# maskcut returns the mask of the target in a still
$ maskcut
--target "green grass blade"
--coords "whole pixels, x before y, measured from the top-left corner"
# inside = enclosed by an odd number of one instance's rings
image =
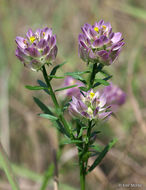
[[[0,142],[0,164],[2,167],[5,173],[12,188],[12,190],[20,190],[14,175],[12,169],[11,170],[11,165],[4,150],[3,149],[2,145],[1,144]]]
[[[40,174],[36,173],[36,172],[26,168],[22,166],[19,166],[13,163],[12,164],[12,168],[14,172],[17,176],[23,177],[30,180],[38,182],[41,182],[43,178],[44,177]]]
[[[141,8],[140,8],[133,6],[128,5],[124,6],[124,8],[122,10],[122,11],[127,13],[137,18],[141,19],[146,20],[146,10]]]
[[[54,165],[52,165],[54,164],[50,165],[44,176],[42,184],[40,190],[45,190],[47,188],[49,180],[53,175],[54,169]]]

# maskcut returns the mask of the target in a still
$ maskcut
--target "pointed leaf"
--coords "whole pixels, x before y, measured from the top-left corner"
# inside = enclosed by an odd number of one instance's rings
[[[55,75],[58,69],[63,66],[66,62],[63,62],[63,63],[55,66],[50,73],[51,76]],[[52,79],[51,77],[50,82]]]
[[[53,114],[51,110],[42,102],[38,99],[38,98],[34,97],[33,98],[35,102],[45,114],[49,114],[53,116]],[[68,134],[64,128],[64,127],[59,120],[54,120],[56,121],[52,120],[51,120],[54,125],[59,131],[67,136],[68,136]]]
[[[65,78],[63,77],[65,76],[61,76],[49,75],[50,78],[61,79]]]
[[[76,144],[83,143],[83,141],[79,140],[74,140],[66,139],[62,141],[61,144]]]
[[[68,76],[81,75],[86,73],[90,73],[90,71],[82,71],[84,72],[80,71],[82,72],[78,71],[80,72],[68,72],[64,74],[67,76]]]
[[[78,80],[84,83],[85,84],[86,84],[86,80],[83,79],[80,75],[84,73],[87,73],[87,71],[85,72],[69,72],[65,73],[66,76],[70,76],[77,80]]]
[[[88,128],[86,127],[82,127],[80,130],[78,137],[79,139],[82,135],[84,130]]]
[[[88,172],[91,172],[98,164],[99,166],[99,164],[105,156],[110,149],[114,146],[117,141],[116,137],[115,139],[112,140],[103,150],[96,159],[89,169]]]
[[[37,86],[31,86],[27,85],[24,87],[30,90],[40,90],[49,89],[47,87]]]
[[[111,85],[108,83],[108,82],[102,79],[95,79],[95,82],[99,82],[99,83],[104,85],[105,86]]]
[[[48,95],[49,93],[49,91],[47,87],[46,83],[42,82],[44,81],[38,80],[37,81],[40,86],[45,88],[44,90]]]
[[[85,87],[79,87],[80,89],[81,90],[85,92],[87,92],[89,90]]]
[[[64,90],[69,89],[75,87],[77,87],[77,85],[73,85],[69,86],[61,88],[55,90],[55,92]]]
[[[95,88],[96,86],[98,86],[103,83],[102,82],[104,80],[103,84],[105,82],[110,79],[112,76],[110,76],[103,79],[95,79],[98,80],[98,82],[94,84],[93,88]],[[110,85],[109,82],[108,85]],[[107,84],[107,83],[106,84]],[[105,84],[104,85],[105,85]],[[106,85],[107,86],[107,85]]]
[[[48,114],[39,114],[39,116],[47,119],[55,121],[59,119],[58,118],[52,115]]]
[[[34,97],[33,98],[35,102],[40,108],[44,113],[48,114],[52,114],[52,113],[48,107],[42,102],[38,99],[39,98]]]

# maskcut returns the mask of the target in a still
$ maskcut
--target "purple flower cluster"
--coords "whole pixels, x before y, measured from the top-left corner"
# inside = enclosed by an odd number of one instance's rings
[[[25,66],[30,68],[35,71],[39,70],[44,64],[48,64],[53,61],[56,57],[57,53],[56,39],[56,35],[53,35],[52,33],[52,29],[47,27],[43,29],[37,29],[34,33],[30,28],[28,31],[25,38],[21,37],[16,37],[17,48],[16,51],[16,55],[19,59],[19,60],[23,62]]]
[[[122,91],[118,86],[114,85],[111,82],[110,85],[104,88],[101,92],[101,94],[103,94],[106,99],[106,103],[107,105],[111,105],[112,111],[116,111],[118,107],[125,103],[126,99],[126,95],[125,92]]]
[[[106,23],[102,20],[98,21],[100,22],[95,22],[95,24],[94,25],[86,24],[81,28],[83,33],[79,34],[79,54],[82,59],[87,62],[91,62],[96,63],[94,62],[99,62],[105,65],[109,65],[113,63],[114,61],[118,56],[124,44],[122,36],[123,35],[119,32],[116,33],[112,32],[112,28],[110,23]]]
[[[80,94],[80,98],[77,99],[77,98],[73,96],[72,99],[72,101],[70,103],[69,110],[72,115],[76,117],[85,118],[91,120],[95,119],[96,120],[100,119],[101,120],[106,118],[110,116],[112,112],[109,110],[110,106],[105,106],[106,104],[106,99],[104,95],[101,95],[100,97],[100,93],[97,91],[95,94],[92,89],[87,92],[82,94]]]
[[[77,80],[70,76],[67,76],[65,79],[63,87],[64,86],[65,87],[73,85],[77,85],[77,87],[70,88],[64,91],[64,95],[70,97],[75,96],[76,97],[80,97],[80,91],[79,87],[84,86],[84,84],[78,80]]]

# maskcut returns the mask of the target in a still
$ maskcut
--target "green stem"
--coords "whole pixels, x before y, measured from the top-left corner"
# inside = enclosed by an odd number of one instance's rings
[[[60,110],[60,107],[54,92],[51,85],[50,81],[47,74],[45,66],[43,66],[42,69],[43,75],[49,90],[50,95],[55,106],[56,110],[57,114],[58,113],[58,111],[59,111],[59,112],[58,117],[63,124],[66,131],[69,137],[71,135],[70,132],[69,126],[63,115],[62,111],[60,111],[59,110]]]
[[[97,63],[94,63],[93,68],[92,66],[92,70],[89,80],[89,88],[90,90],[93,86],[93,84],[95,79],[97,67]]]
[[[59,104],[58,103],[55,95],[49,80],[46,70],[45,66],[41,67],[43,68],[43,75],[49,89],[49,92],[54,104],[56,107],[57,108],[59,108]]]
[[[92,121],[88,121],[88,127],[87,134],[88,142],[85,146],[84,150],[85,154],[88,150],[89,146],[90,138],[92,127]],[[87,171],[88,161],[88,157],[85,163],[85,171]]]
[[[92,71],[89,77],[89,82],[88,87],[89,89],[93,88],[94,84],[95,77],[98,72],[102,70],[103,66],[104,65],[99,63],[99,66],[98,63],[94,63],[92,69]]]
[[[6,175],[11,186],[12,190],[20,190],[15,177],[12,170],[10,162],[5,152],[1,143],[0,141],[0,164],[4,171]]]
[[[81,190],[85,190],[85,176],[84,167],[84,163],[80,163],[80,180]],[[82,162],[83,162],[83,161],[82,160]]]
[[[82,158],[83,155],[81,153],[83,149],[84,146],[83,137],[82,136],[78,139],[81,140],[83,143],[81,144],[79,143],[77,147],[78,147],[78,152],[79,160],[80,174],[80,184],[81,190],[85,190],[85,175],[86,175],[84,166],[84,162]],[[78,121],[77,121],[76,125],[77,123],[77,137],[79,135],[81,127],[82,127]]]

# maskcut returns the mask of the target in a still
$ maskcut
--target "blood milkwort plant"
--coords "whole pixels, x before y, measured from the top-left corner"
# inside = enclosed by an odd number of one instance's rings
[[[54,110],[45,105],[42,101],[36,98],[34,99],[38,106],[42,109],[43,113],[39,114],[39,116],[49,119],[57,128],[57,130],[65,136],[66,140],[65,144],[73,144],[77,147],[80,173],[80,186],[81,190],[85,190],[86,175],[92,171],[102,160],[107,153],[118,140],[114,139],[110,142],[105,147],[101,148],[95,143],[99,131],[96,129],[99,124],[108,120],[108,119],[116,109],[125,102],[125,93],[118,87],[107,81],[113,77],[103,70],[103,68],[111,65],[119,55],[124,44],[121,32],[114,33],[110,24],[101,20],[93,25],[85,24],[82,28],[82,33],[78,36],[79,56],[85,62],[87,66],[85,71],[70,72],[64,73],[64,77],[66,77],[64,87],[55,90],[52,86],[52,80],[59,78],[56,73],[64,64],[64,63],[53,66],[53,62],[57,55],[56,35],[53,35],[51,28],[38,29],[34,33],[30,28],[28,31],[25,38],[21,37],[16,37],[16,45],[17,43],[16,55],[21,62],[27,67],[34,71],[41,71],[45,82],[38,80],[39,86],[27,86],[25,87],[31,90],[45,90],[51,98],[55,108]],[[69,98],[62,107],[56,96],[56,91],[64,91]],[[66,119],[64,115],[65,109],[69,112],[73,121],[73,124]],[[95,160],[91,166],[88,165],[88,161],[91,156],[96,156]],[[96,88],[101,85],[105,85],[106,87],[97,91]],[[97,73],[101,73],[104,78],[97,78]],[[50,73],[47,72],[46,67],[51,69]]]

